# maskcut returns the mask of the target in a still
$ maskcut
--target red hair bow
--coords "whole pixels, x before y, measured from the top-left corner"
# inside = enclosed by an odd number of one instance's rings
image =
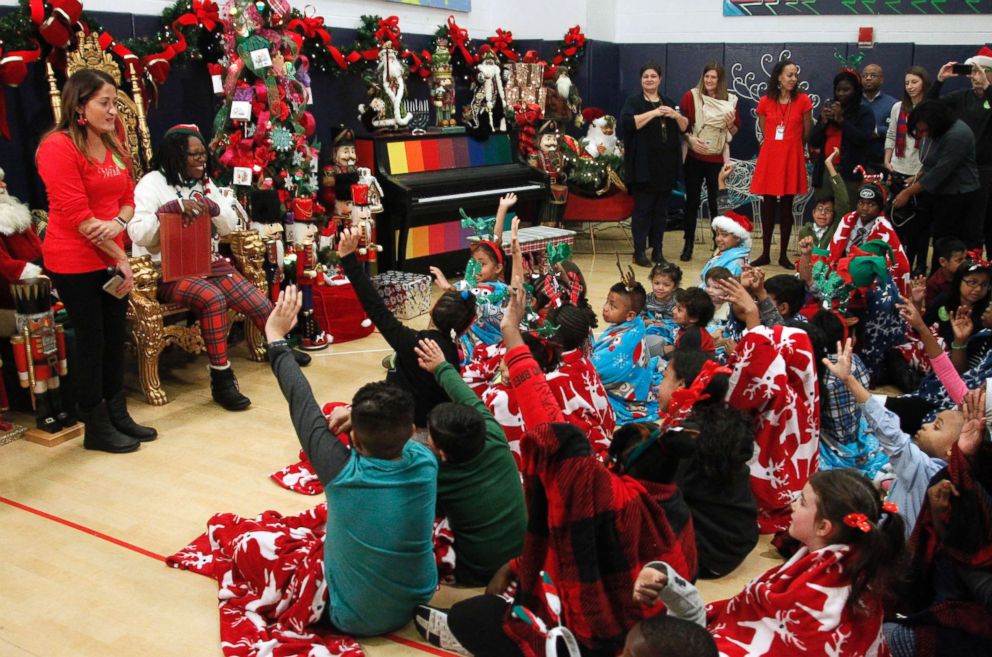
[[[992,267],[992,262],[988,261],[982,259],[982,248],[981,247],[967,251],[968,260],[970,260],[976,265],[983,268],[987,268]]]
[[[900,512],[898,506],[894,503],[889,501],[885,501],[882,505],[883,512],[892,514]]]
[[[843,523],[852,528],[857,529],[866,534],[870,532],[872,528],[872,525],[866,515],[861,513],[851,513],[844,516]]]

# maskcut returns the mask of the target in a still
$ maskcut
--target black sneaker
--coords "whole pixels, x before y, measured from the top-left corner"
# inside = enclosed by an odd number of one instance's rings
[[[419,605],[415,608],[414,625],[419,635],[426,641],[432,645],[461,655],[472,656],[458,641],[449,630],[447,621],[448,611],[425,605]]]
[[[633,263],[641,267],[645,267],[648,268],[652,267],[652,262],[643,254],[637,255],[636,253],[633,257]]]

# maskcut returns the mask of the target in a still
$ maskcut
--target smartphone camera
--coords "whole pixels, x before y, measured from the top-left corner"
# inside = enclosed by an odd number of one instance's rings
[[[967,76],[971,74],[972,70],[972,65],[966,64],[953,64],[952,67],[952,72],[956,75],[963,76]]]

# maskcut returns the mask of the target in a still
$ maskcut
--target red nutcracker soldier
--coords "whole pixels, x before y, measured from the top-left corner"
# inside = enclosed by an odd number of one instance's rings
[[[62,408],[60,390],[60,377],[67,374],[65,339],[62,327],[55,323],[51,305],[51,281],[46,278],[31,278],[14,283],[10,286],[15,305],[15,319],[18,335],[10,338],[16,367],[21,387],[30,388],[35,409],[37,427],[49,433],[56,433],[75,424],[77,420]]]
[[[321,350],[327,348],[333,340],[333,337],[325,333],[321,328],[317,320],[314,309],[313,287],[322,283],[323,266],[319,264],[316,247],[314,241],[308,241],[304,243],[295,245],[296,259],[296,283],[302,294],[302,307],[300,316],[301,336],[301,349],[311,351]]]
[[[334,207],[338,189],[337,178],[342,174],[352,174],[356,172],[357,157],[354,134],[351,129],[342,125],[333,130],[331,148],[331,163],[323,167],[320,188],[320,200],[328,208]]]
[[[351,186],[352,203],[349,227],[359,230],[361,235],[357,252],[359,260],[368,263],[377,262],[377,254],[383,250],[382,246],[376,243],[375,223],[373,218],[373,199],[371,194],[372,188],[366,184],[358,183]]]

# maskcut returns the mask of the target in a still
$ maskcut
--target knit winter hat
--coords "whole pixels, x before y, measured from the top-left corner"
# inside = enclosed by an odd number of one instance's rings
[[[992,68],[992,50],[987,46],[982,46],[975,55],[969,58],[965,62],[966,65],[976,65],[984,69]]]
[[[200,140],[206,148],[207,143],[199,129],[195,124],[177,124],[168,129],[163,136],[167,137],[173,134],[179,134],[189,136],[193,136]]]
[[[715,217],[711,223],[712,230],[721,230],[730,234],[738,237],[743,245],[750,245],[753,226],[748,218],[740,214],[733,211],[727,211],[722,215]]]

